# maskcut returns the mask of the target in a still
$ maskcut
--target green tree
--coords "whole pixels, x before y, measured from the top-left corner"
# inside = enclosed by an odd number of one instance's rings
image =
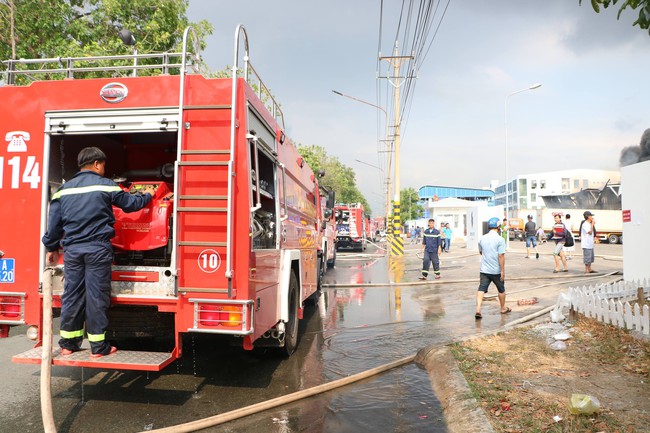
[[[184,29],[190,24],[196,28],[202,48],[205,36],[212,33],[212,26],[205,20],[195,23],[190,23],[186,17],[188,4],[187,0],[37,0],[0,0],[0,28],[8,30],[0,32],[0,59],[74,57],[131,54],[132,48],[123,44],[118,35],[121,29],[131,30],[136,40],[136,47],[139,53],[175,51],[180,48]]]
[[[405,188],[400,191],[400,213],[402,222],[419,218],[424,215],[424,209],[419,202],[420,200],[418,192],[413,188]]]
[[[642,29],[648,30],[650,34],[650,0],[624,0],[620,2],[620,6],[617,17],[619,20],[623,11],[628,8],[634,10],[638,10],[638,18],[632,25],[637,25]],[[599,13],[601,8],[607,8],[611,5],[617,5],[620,0],[591,0],[591,5],[595,12]],[[582,4],[582,0],[579,0],[579,4]]]
[[[356,178],[353,170],[349,167],[340,162],[338,158],[327,153],[324,147],[315,145],[298,145],[299,152],[315,173],[321,170],[326,174],[320,179],[319,184],[335,191],[337,203],[353,203],[358,202],[362,203],[367,214],[371,214],[371,209],[367,201],[356,185]]]

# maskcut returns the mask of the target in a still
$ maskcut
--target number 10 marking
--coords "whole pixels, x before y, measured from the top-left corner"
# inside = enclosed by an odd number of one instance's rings
[[[212,249],[206,249],[201,252],[198,257],[198,265],[200,269],[204,272],[208,273],[212,273],[219,269],[221,264],[221,260],[220,256],[218,252]]]

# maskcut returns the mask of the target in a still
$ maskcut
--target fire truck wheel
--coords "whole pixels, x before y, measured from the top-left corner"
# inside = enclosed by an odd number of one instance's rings
[[[289,357],[296,349],[298,341],[298,318],[299,296],[299,290],[297,280],[294,271],[291,271],[290,278],[289,297],[288,295],[289,307],[289,319],[287,324],[286,322],[286,331],[284,347],[281,348],[281,354],[286,357]]]
[[[328,260],[327,261],[327,268],[331,269],[334,268],[336,259],[336,249],[335,247],[332,259]]]

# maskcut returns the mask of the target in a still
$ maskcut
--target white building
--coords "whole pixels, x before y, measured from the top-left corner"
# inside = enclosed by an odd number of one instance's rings
[[[503,213],[503,209],[489,206],[486,201],[471,201],[450,197],[437,201],[431,201],[426,204],[427,215],[435,220],[436,227],[439,228],[441,223],[449,223],[453,233],[453,238],[466,239],[469,232],[468,228],[472,227],[473,221],[468,220],[471,210],[478,208],[494,213],[489,216],[496,216]],[[424,218],[419,225],[426,226],[427,218]]]
[[[583,169],[568,170],[519,175],[508,181],[508,204],[509,216],[518,216],[521,209],[532,210],[544,208],[544,203],[541,197],[545,195],[570,194],[588,188],[602,189],[607,183],[614,184],[620,183],[620,171],[614,171]],[[505,184],[500,184],[495,187],[494,205],[505,205]]]

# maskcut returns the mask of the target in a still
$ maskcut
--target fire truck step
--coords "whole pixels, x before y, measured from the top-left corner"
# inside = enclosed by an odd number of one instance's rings
[[[182,161],[177,163],[180,166],[228,166],[229,162],[227,161]]]
[[[224,195],[179,195],[178,199],[181,200],[227,200],[228,197]]]
[[[99,358],[91,358],[91,354],[90,349],[85,349],[66,356],[61,356],[61,349],[57,347],[52,353],[53,360],[52,361],[53,365],[77,367],[84,367],[106,369],[131,370],[152,371],[160,371],[176,359],[172,353],[135,351],[119,350],[113,354]],[[14,356],[11,360],[16,363],[31,364],[40,364],[42,356],[42,347],[38,347]]]
[[[227,212],[227,208],[223,208],[203,207],[179,207],[177,208],[178,212]]]
[[[181,150],[181,154],[184,155],[199,155],[220,154],[230,154],[230,150],[228,149],[216,149],[214,150]]]

